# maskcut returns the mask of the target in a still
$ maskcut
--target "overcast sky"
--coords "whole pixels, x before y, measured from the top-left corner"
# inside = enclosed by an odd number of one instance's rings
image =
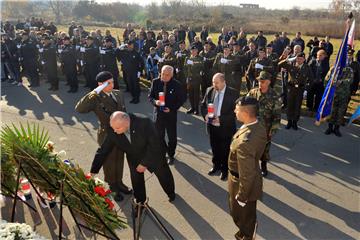
[[[302,9],[306,8],[311,9],[325,8],[326,10],[329,6],[332,0],[206,0],[203,2],[213,5],[223,5],[221,4],[230,5],[238,5],[241,3],[247,3],[258,4],[262,7],[269,9],[290,9],[296,6]],[[98,2],[116,2],[133,3],[137,3],[141,5],[147,5],[154,2],[161,4],[162,0],[156,0],[158,1],[150,0],[139,0],[135,1],[123,0],[95,0]],[[192,0],[182,0],[189,2]]]

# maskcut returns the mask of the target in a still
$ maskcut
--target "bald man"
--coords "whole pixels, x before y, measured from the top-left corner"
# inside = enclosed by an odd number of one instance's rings
[[[165,154],[165,150],[161,142],[153,122],[145,116],[140,114],[129,114],[119,111],[115,111],[110,118],[110,126],[109,133],[101,146],[97,151],[94,158],[90,172],[93,175],[98,173],[103,164],[106,159],[106,157],[111,151],[113,146],[126,153],[126,156],[130,170],[130,175],[136,201],[137,202],[145,203],[146,198],[146,193],[144,177],[144,173],[146,170],[155,173],[163,189],[168,196],[170,202],[174,201],[176,194],[175,196],[174,178],[166,161]]]
[[[208,173],[209,175],[213,175],[220,171],[221,171],[221,180],[226,180],[228,175],[228,166],[227,161],[231,142],[233,134],[236,132],[236,126],[234,109],[236,100],[239,96],[239,92],[236,90],[226,85],[225,75],[221,73],[216,73],[213,77],[212,82],[213,86],[208,88],[202,102],[201,109],[202,114],[207,124],[207,129],[209,134],[211,147],[213,155],[212,162],[213,162],[213,166]],[[214,112],[214,118],[209,120],[207,109],[208,104],[213,104],[215,109]]]

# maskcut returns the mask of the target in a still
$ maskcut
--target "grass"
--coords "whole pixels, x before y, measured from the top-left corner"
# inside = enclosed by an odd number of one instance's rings
[[[124,28],[106,27],[84,26],[85,30],[92,31],[99,28],[104,35],[106,29],[110,30],[113,37],[118,38],[122,40],[122,35],[124,31]],[[352,97],[348,107],[348,114],[352,114],[360,103],[360,95],[359,90],[356,95]],[[330,59],[330,64],[333,64],[335,62],[336,56],[341,44],[342,39],[337,39],[333,38],[335,39],[331,39],[331,43],[333,44],[334,50],[332,55]],[[58,26],[58,30],[68,33],[68,26],[62,25]],[[209,33],[215,43],[216,42],[220,33]],[[311,116],[312,114],[306,110],[306,106],[303,104],[303,109],[304,115]],[[302,37],[306,44],[313,36],[307,36],[303,35]],[[273,35],[265,35],[269,43],[273,39]],[[142,79],[142,84],[147,87],[149,83],[146,79]],[[360,40],[355,40],[355,46],[360,46]],[[309,53],[309,49],[306,46],[305,52],[307,56]],[[290,40],[294,38],[294,35],[288,35]],[[248,34],[247,38],[249,38],[255,34]],[[139,32],[138,28],[136,31]]]

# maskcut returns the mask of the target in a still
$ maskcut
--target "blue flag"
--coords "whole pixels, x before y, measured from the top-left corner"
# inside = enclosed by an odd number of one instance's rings
[[[348,124],[350,125],[353,121],[359,118],[360,118],[360,107],[359,105],[351,117]]]
[[[339,76],[341,76],[343,68],[346,66],[347,58],[348,42],[349,32],[351,36],[351,34],[348,27],[345,35],[343,39],[339,50],[337,55],[335,64],[331,71],[330,77],[326,87],[319,106],[316,117],[316,122],[318,125],[322,121],[326,119],[331,113],[333,100],[335,92],[336,85],[335,84]]]

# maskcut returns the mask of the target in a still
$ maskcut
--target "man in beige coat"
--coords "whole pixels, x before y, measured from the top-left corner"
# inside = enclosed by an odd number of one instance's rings
[[[229,194],[229,201],[230,213],[239,230],[235,235],[235,239],[247,240],[254,239],[256,230],[256,206],[257,200],[261,199],[262,193],[262,177],[259,165],[259,161],[264,151],[267,140],[266,130],[264,126],[259,123],[256,117],[257,115],[258,102],[255,98],[249,97],[244,97],[236,101],[235,113],[237,120],[243,123],[242,127],[235,133],[232,140],[228,162],[229,172],[228,182]]]

